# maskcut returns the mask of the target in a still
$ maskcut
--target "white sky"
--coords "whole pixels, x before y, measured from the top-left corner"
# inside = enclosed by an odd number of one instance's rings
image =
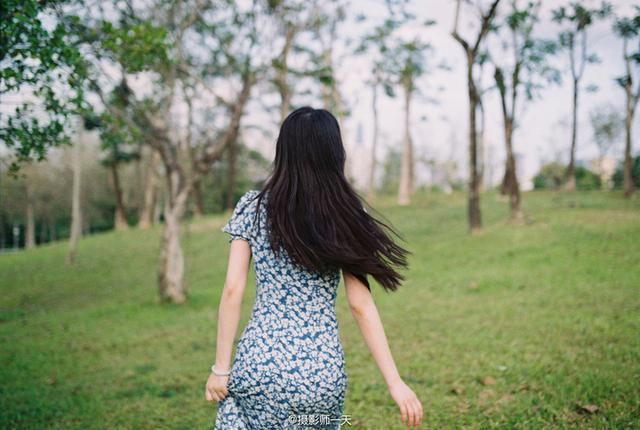
[[[415,100],[413,116],[413,134],[415,153],[445,161],[453,152],[466,182],[467,156],[468,104],[466,91],[465,60],[462,49],[450,36],[454,15],[455,2],[451,0],[412,1],[411,9],[419,16],[419,22],[430,18],[438,22],[435,26],[419,29],[423,40],[431,43],[435,48],[432,66],[444,61],[453,68],[449,71],[437,70],[421,79],[419,85],[424,96],[437,99],[437,105],[424,100]],[[559,158],[567,162],[570,138],[571,88],[565,53],[561,53],[555,61],[563,72],[563,84],[542,91],[537,100],[528,104],[514,137],[515,150],[518,156],[521,179],[525,188],[530,187],[530,180],[541,163]],[[579,116],[577,159],[587,161],[597,155],[597,148],[593,142],[589,114],[592,109],[604,103],[610,103],[623,110],[624,93],[613,80],[623,72],[621,42],[612,34],[610,19],[590,28],[590,49],[602,59],[601,64],[588,64],[583,81],[583,88],[595,83],[600,89],[594,93],[583,92]],[[346,144],[358,179],[364,181],[370,164],[368,153],[372,132],[370,91],[363,83],[368,77],[369,64],[367,60],[349,56],[341,62],[338,73],[342,88],[353,114],[346,124]],[[487,138],[495,158],[494,182],[501,180],[503,157],[502,120],[496,91],[486,96],[485,103],[487,111]],[[400,145],[402,137],[402,105],[400,99],[391,99],[379,96],[379,109],[381,121],[382,145]],[[545,0],[537,32],[540,37],[554,37],[560,27],[551,21],[550,11],[566,1]],[[353,0],[350,14],[364,13],[368,16],[384,16],[385,11],[380,1]],[[613,2],[616,14],[629,14],[634,4],[640,5],[639,1],[619,0]],[[364,23],[346,25],[348,35],[356,37],[372,25],[372,19]],[[416,165],[419,180],[429,177],[425,166]],[[470,12],[461,18],[461,33],[472,20]],[[621,158],[621,143],[611,152],[614,157]],[[357,142],[358,128],[361,128],[361,141]],[[595,6],[600,3],[586,1]],[[456,144],[452,148],[452,135]],[[491,71],[487,70],[489,79]]]
[[[435,48],[427,62],[435,69],[421,78],[418,84],[421,93],[413,102],[412,131],[416,157],[434,158],[441,163],[453,157],[459,167],[459,176],[466,182],[467,161],[468,105],[463,51],[450,35],[454,16],[455,0],[414,0],[408,8],[419,16],[417,21],[436,20],[436,25],[429,27],[412,27],[402,31],[408,38],[418,33],[423,40]],[[383,0],[351,0],[347,20],[339,29],[340,41],[337,47],[337,75],[341,91],[352,114],[344,124],[343,135],[353,173],[360,185],[364,185],[370,165],[370,147],[372,136],[371,91],[365,83],[370,76],[370,56],[356,56],[352,54],[353,46],[346,46],[345,39],[357,40],[387,14]],[[571,89],[565,52],[554,60],[563,71],[563,84],[543,90],[537,99],[527,105],[514,136],[514,145],[518,160],[519,173],[524,189],[531,186],[530,180],[542,163],[557,159],[567,162],[570,139]],[[595,84],[600,88],[596,93],[581,92],[577,160],[588,161],[597,156],[597,148],[593,142],[589,114],[595,107],[608,103],[623,111],[624,94],[613,79],[623,73],[621,42],[612,34],[610,19],[590,28],[590,49],[601,58],[602,63],[587,65],[582,88]],[[270,131],[270,137],[249,129],[245,131],[245,141],[251,146],[262,150],[269,159],[273,156],[279,109],[265,110],[265,106],[277,104],[277,97],[266,92],[264,83],[253,92],[253,101],[243,123],[262,126]],[[402,100],[388,98],[381,93],[379,97],[380,137],[378,160],[382,160],[387,147],[401,148],[403,117]],[[487,173],[493,172],[493,183],[501,179],[504,156],[502,133],[502,121],[497,94],[493,90],[484,100],[487,116],[487,141],[493,169],[487,166]],[[561,28],[551,21],[550,11],[567,2],[555,0],[544,0],[541,21],[536,29],[540,37],[555,37]],[[626,15],[631,13],[633,4],[640,5],[640,0],[615,0],[615,14]],[[462,13],[460,32],[473,37],[471,9]],[[426,165],[416,163],[418,184],[431,177]],[[293,98],[294,104],[307,103],[319,108],[322,102],[306,96]],[[610,155],[621,159],[622,146],[621,142]],[[354,17],[363,13],[369,18],[364,22],[356,24]],[[446,71],[434,67],[444,62],[452,68]],[[265,38],[273,39],[273,31],[265,29]],[[583,3],[594,6],[600,3],[592,0]],[[488,67],[486,77],[490,79],[491,71]],[[503,6],[508,7],[510,1],[503,1]]]

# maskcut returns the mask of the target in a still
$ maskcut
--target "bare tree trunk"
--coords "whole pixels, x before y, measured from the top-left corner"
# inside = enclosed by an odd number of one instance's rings
[[[77,244],[82,234],[82,218],[80,196],[81,198],[81,148],[84,138],[84,124],[81,123],[73,150],[73,175],[72,198],[72,212],[71,233],[69,243],[69,251],[67,257],[68,263],[73,264],[75,261],[77,248]]]
[[[478,134],[478,144],[479,162],[478,173],[480,184],[480,191],[484,191],[485,162],[486,144],[486,120],[483,101],[481,95],[479,95],[478,100],[478,110],[480,114],[480,120]]]
[[[194,215],[197,219],[204,216],[204,201],[202,191],[202,184],[201,180],[197,180],[199,181],[194,182],[192,189],[192,195],[194,202]]]
[[[405,112],[404,135],[399,186],[398,193],[398,205],[406,205],[410,204],[410,198],[412,190],[412,173],[412,165],[413,161],[412,146],[410,131],[410,112],[411,90],[409,85],[405,85],[404,90],[405,100],[405,104],[404,108]]]
[[[186,300],[186,283],[184,277],[184,259],[182,247],[180,241],[180,226],[185,207],[186,198],[182,197],[179,202],[177,201],[173,207],[167,204],[164,213],[165,223],[160,250],[161,248],[158,270],[158,279],[160,300],[176,303],[184,303]]]
[[[138,224],[138,228],[143,229],[148,229],[154,222],[154,212],[156,204],[157,188],[157,168],[161,160],[159,154],[156,150],[152,150],[151,157],[146,180],[143,205]]]
[[[112,163],[109,167],[110,178],[111,184],[113,188],[116,206],[115,207],[114,222],[116,230],[124,230],[128,228],[127,218],[122,195],[122,189],[120,184],[118,168],[116,163]]]
[[[376,158],[379,130],[379,124],[377,104],[378,83],[376,82],[372,84],[372,102],[373,124],[373,135],[370,167],[367,186],[367,194],[369,199],[373,198],[375,194],[375,173],[377,165],[377,158]]]
[[[461,0],[457,0],[456,5],[454,23],[453,29],[451,33],[453,37],[461,46],[466,54],[467,68],[467,80],[469,104],[469,184],[468,213],[470,229],[472,233],[480,230],[482,225],[480,202],[480,179],[478,174],[477,159],[477,135],[476,112],[479,96],[473,73],[473,69],[480,46],[489,31],[500,0],[494,0],[491,4],[486,14],[482,14],[481,19],[481,25],[475,41],[472,45],[457,32],[460,13]]]
[[[521,202],[520,193],[514,154],[512,141],[513,133],[513,119],[506,119],[505,126],[505,139],[507,156],[506,175],[507,191],[509,196],[511,213],[511,218],[514,220],[519,220],[523,219],[523,214],[521,210]]]
[[[25,244],[25,248],[30,249],[35,248],[36,244],[35,239],[35,227],[34,210],[33,193],[32,186],[29,182],[29,180],[27,177],[26,186],[26,221]]]
[[[231,142],[227,149],[228,170],[227,175],[228,186],[226,200],[226,208],[232,208],[234,204],[234,199],[236,183],[236,150],[237,142]]]
[[[572,134],[571,138],[570,161],[567,169],[565,189],[569,191],[574,191],[576,188],[575,163],[575,157],[577,137],[577,116],[578,102],[579,82],[578,78],[573,80],[572,119]]]
[[[627,95],[627,105],[625,123],[625,139],[624,162],[623,172],[624,180],[624,196],[629,197],[633,194],[635,187],[632,176],[633,162],[631,151],[632,145],[632,132],[634,113],[634,109],[631,102],[631,97]]]
[[[280,55],[280,62],[278,70],[277,70],[276,83],[281,99],[281,123],[288,115],[290,110],[291,92],[288,81],[289,68],[288,67],[288,58],[290,51],[292,48],[295,37],[298,32],[298,26],[292,25],[287,28],[285,36],[285,43]]]
[[[475,60],[471,55],[468,55],[467,62],[468,95],[470,100],[469,113],[469,183],[468,214],[471,232],[479,231],[482,225],[480,203],[480,183],[477,166],[477,134],[476,111],[478,100],[478,96],[473,75],[473,67]]]

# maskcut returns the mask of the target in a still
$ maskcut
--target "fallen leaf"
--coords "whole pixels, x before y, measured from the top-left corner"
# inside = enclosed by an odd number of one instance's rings
[[[482,385],[488,386],[490,385],[494,385],[496,384],[496,380],[492,377],[491,376],[487,376],[480,380]]]
[[[457,395],[461,395],[465,393],[465,388],[461,386],[454,386],[451,390],[452,393]]]
[[[579,409],[580,409],[581,412],[592,414],[597,412],[600,408],[596,405],[592,404],[587,404],[589,405],[581,405]]]

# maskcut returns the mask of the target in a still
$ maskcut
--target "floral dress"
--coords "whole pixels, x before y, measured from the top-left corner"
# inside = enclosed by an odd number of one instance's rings
[[[245,240],[251,245],[256,279],[256,296],[251,317],[239,340],[228,383],[228,395],[219,403],[213,430],[276,429],[338,429],[344,421],[343,410],[347,384],[343,346],[340,341],[335,309],[336,296],[340,278],[340,269],[325,273],[313,272],[294,263],[283,248],[281,255],[276,256],[269,243],[266,224],[265,194],[256,220],[258,190],[251,190],[244,194],[237,204],[231,217],[222,230],[230,235],[229,243],[235,239]]]

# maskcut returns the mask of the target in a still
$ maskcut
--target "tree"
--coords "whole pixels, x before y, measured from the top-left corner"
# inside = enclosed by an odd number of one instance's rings
[[[161,241],[157,272],[159,297],[163,301],[182,303],[187,299],[180,226],[194,185],[210,172],[212,164],[221,159],[225,151],[238,137],[242,118],[258,74],[264,67],[265,54],[258,52],[258,12],[256,3],[244,7],[233,2],[211,3],[195,0],[191,2],[176,1],[139,5],[140,10],[121,2],[114,3],[118,14],[113,22],[113,13],[95,22],[92,16],[85,17],[85,27],[78,30],[90,44],[96,58],[108,58],[113,62],[120,75],[119,79],[145,71],[154,73],[153,89],[147,96],[133,92],[123,107],[109,102],[104,86],[109,77],[99,74],[105,70],[95,65],[91,88],[98,96],[109,115],[122,121],[130,129],[139,132],[144,142],[160,155],[167,182],[164,215],[164,228]],[[199,141],[187,143],[196,147],[194,157],[185,154],[185,131],[174,114],[175,107],[185,102],[187,95],[184,90],[193,85],[202,102],[213,101],[211,109],[217,113],[214,119],[208,118],[201,122],[202,131],[192,133]],[[214,90],[221,88],[236,89],[223,96]],[[209,113],[203,108],[203,115]]]
[[[575,158],[577,139],[577,116],[579,105],[580,84],[587,64],[599,62],[598,56],[590,52],[588,42],[588,29],[599,19],[603,19],[610,15],[612,8],[610,4],[604,1],[599,8],[588,8],[577,2],[572,2],[566,7],[564,6],[553,10],[552,17],[555,22],[568,24],[569,28],[561,32],[559,38],[560,45],[568,54],[573,89],[572,104],[572,128],[570,152],[570,159],[566,174],[566,189],[571,191],[576,189],[576,175],[575,171],[576,165]]]
[[[453,28],[451,35],[460,45],[465,53],[467,68],[466,72],[469,103],[469,184],[468,213],[470,229],[473,232],[480,230],[482,225],[480,203],[480,185],[481,179],[478,173],[478,155],[476,114],[479,98],[474,70],[481,45],[491,28],[491,24],[495,17],[500,0],[493,0],[487,11],[481,13],[480,26],[475,38],[472,42],[467,41],[458,31],[461,5],[461,0],[457,0]]]
[[[408,41],[400,41],[392,48],[393,56],[392,67],[394,71],[393,75],[397,76],[397,83],[401,88],[403,93],[404,117],[404,132],[400,174],[397,201],[399,205],[408,205],[415,188],[415,166],[413,142],[411,135],[411,109],[413,96],[417,89],[416,80],[425,72],[424,55],[427,50],[431,49],[431,45],[423,42],[418,38]]]
[[[635,16],[629,18],[625,17],[617,18],[614,23],[614,30],[617,35],[622,38],[623,44],[622,50],[625,67],[625,74],[616,80],[624,90],[626,99],[625,110],[625,135],[624,166],[623,171],[624,175],[624,193],[625,197],[630,197],[633,193],[635,188],[632,173],[633,169],[632,150],[632,131],[636,108],[640,99],[640,6],[635,6]],[[635,47],[633,50],[630,45]]]
[[[411,125],[412,101],[418,89],[416,82],[427,70],[425,58],[426,52],[432,49],[431,45],[421,40],[420,36],[409,37],[400,34],[397,30],[415,23],[415,16],[406,9],[406,0],[386,1],[389,17],[381,24],[375,27],[371,33],[365,36],[358,47],[357,52],[372,52],[374,56],[373,65],[373,75],[369,82],[372,87],[372,100],[375,119],[372,164],[375,164],[375,153],[378,135],[377,114],[377,93],[378,87],[381,83],[389,96],[395,97],[395,87],[399,88],[403,95],[404,119],[404,132],[397,200],[399,205],[406,205],[410,203],[410,198],[415,190],[415,161],[413,143],[411,135]],[[423,25],[427,27],[436,23],[433,21],[426,21]],[[369,176],[370,190],[372,189],[373,176]]]
[[[599,157],[597,161],[597,169],[602,181],[608,185],[615,166],[611,165],[611,170],[608,174],[605,168],[605,158],[617,141],[622,133],[624,122],[621,115],[616,108],[610,105],[603,105],[595,108],[590,114],[590,119],[593,132],[593,137],[599,151]]]
[[[69,264],[74,264],[76,259],[78,241],[82,235],[82,219],[81,196],[81,167],[82,147],[86,134],[86,130],[84,120],[80,120],[80,122],[73,147],[73,162],[72,160],[73,172],[72,203],[71,220],[71,232],[69,242],[69,248],[67,256],[67,260]]]
[[[539,11],[541,2],[528,2],[525,6],[521,6],[519,0],[512,0],[510,10],[505,19],[508,36],[508,40],[503,43],[508,58],[512,59],[509,66],[499,65],[495,58],[494,78],[500,97],[506,155],[505,172],[503,182],[503,189],[509,196],[511,219],[520,220],[524,217],[521,208],[521,198],[514,152],[513,137],[517,122],[518,110],[521,92],[525,95],[527,100],[532,100],[535,91],[543,86],[543,81],[559,81],[558,72],[547,63],[547,55],[555,53],[556,46],[555,42],[539,39],[534,39],[533,32],[534,28],[539,19]]]
[[[43,160],[50,148],[69,143],[69,118],[84,108],[84,88],[86,69],[79,48],[73,43],[67,20],[55,19],[55,14],[65,2],[44,2],[33,0],[4,0],[0,11],[0,91],[5,109],[0,112],[0,141],[10,149],[13,157],[10,163],[10,170],[15,173],[23,163],[35,160]]]
[[[129,130],[121,119],[112,117],[108,112],[104,112],[100,117],[94,119],[96,127],[100,128],[101,146],[106,156],[101,160],[101,164],[109,170],[109,176],[114,195],[115,204],[114,225],[116,230],[128,229],[127,213],[124,202],[119,170],[121,166],[140,158],[139,145],[140,135],[137,130]],[[115,87],[107,102],[125,109],[132,92],[124,76],[121,83]]]
[[[311,26],[312,18],[304,13],[310,11],[316,12],[316,3],[309,5],[309,2],[302,2],[298,0],[276,0],[278,1],[267,1],[267,11],[274,19],[279,32],[282,38],[282,46],[278,54],[272,61],[272,67],[275,73],[272,81],[280,97],[280,123],[282,123],[291,110],[291,100],[293,93],[290,81],[290,74],[298,74],[296,70],[291,71],[290,56],[296,47],[295,42],[300,33],[306,30]]]
[[[363,37],[355,50],[356,55],[368,53],[372,59],[371,75],[367,81],[371,91],[371,107],[373,126],[372,141],[370,159],[370,164],[367,181],[367,197],[370,199],[374,197],[375,191],[375,178],[378,165],[377,154],[379,138],[379,125],[378,96],[380,88],[384,88],[387,95],[393,97],[394,93],[392,86],[391,88],[388,66],[385,61],[389,56],[389,39],[394,30],[399,26],[398,20],[394,19],[394,15],[390,14],[391,16],[375,27]],[[365,16],[361,16],[359,20],[364,20]]]
[[[159,152],[152,150],[149,158],[144,188],[142,207],[139,217],[138,228],[143,229],[147,229],[154,223],[154,212],[156,204],[157,192],[157,181],[159,176],[158,169],[161,162]]]

